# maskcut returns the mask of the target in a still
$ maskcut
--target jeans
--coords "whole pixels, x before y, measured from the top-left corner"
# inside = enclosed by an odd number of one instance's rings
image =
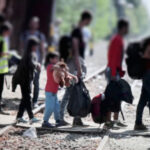
[[[53,113],[54,113],[54,117],[57,123],[60,119],[60,105],[58,100],[57,95],[50,92],[47,92],[45,93],[46,97],[45,104],[44,119],[45,122],[48,122],[50,117],[52,114]]]
[[[108,85],[112,79],[111,73],[111,69],[108,67],[107,66],[105,73],[105,75]],[[116,77],[115,77],[117,81],[121,79],[119,73],[117,71]]]
[[[137,108],[136,115],[136,120],[135,124],[140,125],[142,124],[142,119],[144,108],[150,101],[150,71],[149,71],[146,73],[145,74],[143,78],[143,85],[140,98]]]
[[[63,98],[61,103],[60,114],[60,120],[63,121],[64,119],[64,115],[67,105],[69,101],[70,93],[70,87],[68,87],[68,89],[67,87]],[[79,117],[74,117],[74,121],[79,122],[81,122],[81,118]]]
[[[4,85],[4,74],[0,74],[0,102],[2,98],[3,87]]]
[[[39,82],[40,76],[40,72],[36,72],[35,75],[33,83],[34,85],[33,99],[33,101],[32,99],[33,103],[36,103],[38,99],[39,93]]]
[[[25,110],[27,110],[28,115],[31,120],[33,117],[32,107],[31,102],[31,94],[30,96],[31,92],[31,88],[29,83],[29,85],[23,85],[25,84],[19,86],[21,87],[22,98],[19,108],[18,115],[17,113],[17,118],[22,118]]]
[[[61,103],[60,112],[60,120],[64,120],[64,113],[66,109],[69,99],[69,97],[70,93],[69,95],[70,91],[69,93],[70,88],[68,87],[65,92],[64,96]]]

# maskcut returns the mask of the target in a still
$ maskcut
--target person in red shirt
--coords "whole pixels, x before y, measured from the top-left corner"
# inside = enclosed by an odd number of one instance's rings
[[[106,72],[106,76],[108,83],[112,80],[118,80],[122,77],[123,77],[125,73],[122,68],[122,64],[124,52],[124,45],[123,38],[128,34],[129,28],[129,24],[127,20],[121,19],[118,22],[117,27],[118,31],[116,35],[113,36],[110,42],[109,48],[108,51],[108,62]],[[118,121],[118,118],[121,105],[119,102],[118,105],[113,112],[114,112],[114,120],[117,125],[122,126],[124,125]],[[112,120],[111,119],[111,111],[108,116],[108,121]]]

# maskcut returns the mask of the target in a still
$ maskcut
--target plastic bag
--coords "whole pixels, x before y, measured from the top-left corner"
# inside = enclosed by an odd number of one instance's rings
[[[67,108],[69,115],[75,117],[86,117],[90,112],[91,104],[91,100],[89,94],[89,92],[83,82],[83,81],[80,80],[77,84],[73,85],[70,89],[70,93],[69,102]]]
[[[37,138],[37,134],[36,129],[35,127],[32,127],[30,128],[23,133],[23,135],[24,137]]]

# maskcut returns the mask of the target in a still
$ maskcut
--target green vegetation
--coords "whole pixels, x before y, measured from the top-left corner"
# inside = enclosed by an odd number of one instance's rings
[[[92,23],[91,27],[93,34],[96,39],[108,37],[106,36],[111,35],[115,28],[117,19],[116,9],[114,5],[113,0],[57,0],[56,7],[56,18],[60,18],[62,19],[61,30],[62,34],[69,34],[71,30],[72,26],[77,24],[79,19],[80,13],[84,10],[89,10],[93,13],[94,17],[93,23]],[[136,35],[141,33],[142,32],[148,32],[144,30],[148,29],[148,27],[150,20],[146,11],[143,5],[141,5],[141,0],[126,0],[127,4],[126,3],[125,10],[126,16],[131,22],[132,20],[131,28],[131,32]],[[128,3],[132,4],[133,8],[129,7],[128,8]]]

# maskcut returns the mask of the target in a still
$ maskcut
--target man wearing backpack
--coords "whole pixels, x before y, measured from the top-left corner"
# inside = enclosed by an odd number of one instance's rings
[[[71,58],[68,59],[67,62],[71,73],[78,76],[78,78],[82,78],[84,74],[85,77],[86,72],[86,68],[84,64],[85,52],[85,48],[86,46],[84,41],[83,32],[83,28],[89,25],[91,25],[90,24],[92,20],[92,16],[90,12],[86,11],[84,11],[81,15],[81,17],[78,26],[74,28],[71,34],[71,44],[72,42],[71,51],[72,55]],[[64,113],[66,106],[68,102],[69,96],[69,91],[70,89],[68,88],[63,98],[61,105],[61,109],[60,113],[61,119],[64,124],[68,124],[64,121]],[[83,122],[82,124],[81,118],[74,118],[73,125],[76,126],[76,125],[83,126]]]
[[[21,36],[20,41],[20,49],[22,56],[24,53],[24,49],[25,51],[28,39],[32,36],[36,36],[39,39],[40,43],[40,45],[37,50],[36,52],[38,61],[41,65],[44,57],[45,49],[45,44],[46,40],[44,34],[40,32],[39,28],[40,26],[40,19],[37,17],[32,17],[30,20],[29,25],[29,29],[24,32]],[[39,84],[40,72],[36,72],[35,75],[33,83],[34,85],[33,101],[33,108],[38,107],[37,100],[38,100],[39,92]]]
[[[117,30],[118,30],[116,35],[114,35],[110,42],[108,53],[108,63],[106,71],[106,77],[108,81],[108,83],[112,80],[118,81],[121,77],[123,77],[125,73],[122,68],[122,64],[124,52],[124,45],[123,38],[128,34],[129,28],[129,24],[127,20],[121,19],[120,19],[117,24]],[[119,101],[117,105],[112,112],[114,112],[114,122],[119,126],[125,126],[119,120],[118,122],[120,107],[121,107],[121,103]],[[112,126],[111,119],[111,111],[108,116],[108,126]]]
[[[147,104],[150,109],[150,38],[145,39],[142,43],[142,52],[143,56],[142,54],[143,66],[143,73],[142,82],[143,82],[141,94],[139,102],[137,108],[136,115],[136,119],[134,129],[137,130],[147,130],[147,127],[143,124],[142,119],[144,109]]]

